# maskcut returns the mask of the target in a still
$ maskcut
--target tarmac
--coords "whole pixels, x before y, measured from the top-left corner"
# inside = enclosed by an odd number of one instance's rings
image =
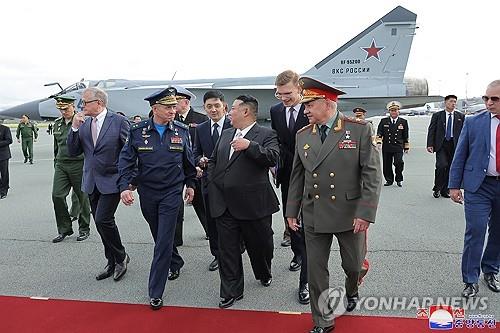
[[[10,161],[10,189],[8,197],[0,202],[0,295],[148,304],[147,283],[153,248],[153,241],[148,227],[141,214],[136,192],[136,203],[129,208],[120,203],[116,217],[122,240],[131,259],[127,273],[121,281],[115,283],[112,278],[97,282],[94,275],[105,266],[103,246],[92,221],[90,238],[82,242],[77,242],[78,226],[74,221],[75,234],[55,245],[51,241],[57,234],[51,198],[53,171],[53,151],[52,136],[41,130],[38,142],[34,143],[34,165],[24,164],[20,144],[14,142],[11,146],[13,157]],[[465,224],[463,206],[443,198],[436,199],[432,196],[435,156],[426,152],[426,135],[430,116],[406,117],[409,122],[411,151],[404,156],[405,166],[403,187],[382,187],[376,223],[369,228],[367,257],[372,265],[359,294],[365,301],[352,315],[371,315],[416,317],[417,309],[441,302],[456,306],[462,306],[460,295],[463,288],[460,266]],[[184,244],[179,250],[186,263],[178,280],[167,282],[164,295],[164,305],[216,308],[219,300],[219,276],[217,271],[209,273],[208,266],[212,259],[204,232],[191,206],[185,206]],[[288,268],[292,255],[291,249],[280,246],[284,227],[281,212],[273,215],[274,242],[273,283],[266,289],[253,277],[247,254],[243,254],[245,278],[245,297],[234,304],[233,309],[298,312],[310,312],[310,306],[299,304],[297,298],[299,272],[290,272]],[[466,310],[466,313],[492,315],[500,321],[500,295],[491,292],[481,279],[479,296],[487,307]],[[333,288],[344,284],[344,274],[340,265],[338,246],[334,240],[330,258],[330,283]],[[381,298],[391,297],[404,303],[388,309],[381,305]],[[379,119],[374,119],[374,126],[378,124]]]

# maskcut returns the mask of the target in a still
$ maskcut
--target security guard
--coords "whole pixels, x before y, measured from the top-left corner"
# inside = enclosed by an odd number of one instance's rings
[[[382,119],[381,120],[378,126],[377,133],[377,143],[382,143],[383,167],[383,174],[386,181],[385,186],[391,186],[395,180],[398,186],[402,188],[404,162],[403,161],[403,153],[408,153],[410,147],[409,140],[409,129],[407,120],[399,117],[399,111],[402,105],[397,101],[392,101],[387,104],[387,106],[390,116]],[[393,162],[395,167],[395,179],[392,167]]]
[[[33,164],[33,141],[37,142],[38,134],[38,129],[35,124],[30,121],[28,115],[24,114],[26,115],[22,115],[21,120],[17,128],[16,135],[18,143],[22,143],[22,150],[24,157],[24,164],[29,160],[30,164]]]
[[[53,133],[54,141],[54,173],[52,193],[52,197],[58,232],[58,236],[51,241],[55,243],[61,242],[65,237],[73,234],[72,225],[72,218],[69,213],[66,199],[72,187],[73,190],[72,199],[75,197],[79,200],[76,206],[81,209],[77,212],[73,212],[73,217],[78,217],[79,229],[79,235],[76,241],[83,241],[89,237],[90,227],[90,205],[88,196],[81,191],[81,187],[83,171],[84,158],[83,154],[73,157],[69,156],[67,148],[67,137],[72,125],[72,121],[75,113],[75,109],[74,105],[75,97],[68,95],[55,96],[56,106],[63,115],[55,120]],[[72,211],[76,204],[72,203]]]
[[[122,202],[126,205],[131,205],[134,201],[132,183],[137,186],[142,214],[149,225],[155,244],[149,279],[149,288],[150,304],[153,310],[161,308],[163,304],[162,298],[171,261],[175,261],[179,255],[173,252],[173,244],[177,215],[184,185],[187,187],[185,195],[186,202],[191,202],[194,196],[194,182],[196,175],[196,171],[189,139],[188,127],[182,123],[174,120],[176,100],[176,88],[170,87],[159,91],[145,98],[150,104],[153,112],[153,117],[131,126],[129,137],[120,154],[118,167],[120,175],[119,184]]]

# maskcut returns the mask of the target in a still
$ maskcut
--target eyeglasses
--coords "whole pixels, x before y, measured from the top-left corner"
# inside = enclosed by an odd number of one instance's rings
[[[81,100],[83,106],[87,106],[86,105],[91,103],[94,102],[99,101],[99,99],[94,99],[96,100],[84,101],[86,100]]]
[[[494,96],[488,97],[490,96],[482,96],[482,100],[485,102],[488,102],[490,100],[493,102],[498,102],[500,101],[500,97],[498,96]]]

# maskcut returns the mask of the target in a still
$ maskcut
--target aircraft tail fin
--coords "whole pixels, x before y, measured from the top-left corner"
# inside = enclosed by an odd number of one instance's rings
[[[416,27],[416,19],[417,15],[401,6],[398,6],[303,74],[333,85],[344,91],[350,96],[362,96],[356,91],[362,91],[364,96],[406,96],[403,80]]]

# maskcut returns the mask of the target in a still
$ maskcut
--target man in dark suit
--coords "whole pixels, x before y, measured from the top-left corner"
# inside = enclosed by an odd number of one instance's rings
[[[127,265],[130,259],[122,244],[119,232],[115,222],[115,213],[120,200],[120,193],[118,185],[118,160],[120,152],[127,138],[130,125],[126,118],[108,111],[106,107],[109,99],[105,91],[95,87],[84,89],[81,100],[83,105],[83,112],[77,113],[73,118],[72,130],[68,132],[67,145],[69,156],[76,156],[83,153],[84,157],[82,191],[89,194],[92,215],[103,243],[107,262],[105,269],[96,276],[97,281],[113,276],[115,281],[120,280],[127,271]],[[84,116],[89,116],[85,120]]]
[[[449,168],[453,159],[454,153],[465,119],[465,115],[454,108],[457,102],[457,97],[454,95],[449,95],[445,97],[445,110],[440,111],[433,114],[429,125],[427,137],[427,151],[430,153],[436,153],[436,159],[435,174],[433,192],[433,196],[436,198],[442,197],[449,198],[448,182],[449,180]]]
[[[410,147],[409,144],[409,133],[408,122],[399,116],[399,111],[401,107],[400,103],[396,101],[392,101],[387,104],[387,106],[390,116],[382,119],[381,120],[378,126],[377,135],[378,137],[377,142],[382,144],[383,168],[383,174],[386,181],[385,186],[391,186],[395,179],[397,186],[402,187],[404,163],[403,158],[403,153],[408,153]],[[393,162],[395,167],[394,173],[392,167]]]
[[[289,270],[294,271],[300,270],[298,299],[301,304],[309,304],[309,290],[307,282],[307,260],[305,242],[303,230],[293,231],[289,229],[285,216],[285,204],[287,199],[291,172],[295,148],[295,138],[298,130],[309,124],[308,118],[304,115],[304,106],[300,103],[301,97],[301,88],[299,85],[299,75],[291,70],[288,70],[281,73],[277,76],[275,81],[276,89],[276,96],[281,102],[270,108],[271,126],[277,133],[280,146],[280,155],[278,164],[276,168],[276,187],[281,186],[281,191],[283,207],[282,211],[285,223],[285,228],[290,236],[291,248],[294,255],[290,263]]]
[[[240,236],[243,237],[255,277],[266,287],[270,286],[272,280],[271,269],[271,262],[273,255],[273,247],[272,214],[279,210],[279,202],[269,180],[269,168],[276,165],[279,153],[279,144],[274,130],[256,124],[258,108],[258,102],[253,96],[243,95],[236,98],[230,111],[231,123],[234,128],[223,131],[214,148],[213,153],[208,163],[208,184],[210,212],[212,217],[216,219],[217,229],[219,236],[219,271],[221,280],[219,308],[228,308],[243,297],[244,284],[242,260],[240,249]]]
[[[462,276],[465,287],[461,295],[467,298],[476,296],[479,290],[478,281],[482,270],[485,283],[490,290],[496,293],[500,292],[500,284],[497,277],[500,267],[500,80],[495,80],[489,84],[483,97],[487,110],[471,117],[466,118],[457,146],[450,169],[449,182],[450,196],[453,201],[464,205],[466,222],[462,260]],[[487,230],[488,234],[486,248],[484,244]],[[465,197],[461,191],[462,186],[464,190]]]
[[[1,124],[0,125],[0,199],[3,199],[7,197],[9,186],[9,170],[8,165],[11,154],[9,145],[13,143],[10,128]]]
[[[197,125],[209,119],[204,115],[194,111],[190,104],[191,100],[195,100],[196,96],[188,90],[180,86],[173,86],[177,92],[177,100],[175,120],[181,122],[189,127],[189,131],[190,139],[189,143],[192,149],[194,143],[195,135],[195,130]],[[184,202],[182,199],[179,203],[179,211],[176,225],[173,250],[175,254],[171,263],[170,270],[168,276],[168,280],[174,280],[178,278],[180,274],[180,270],[184,265],[184,261],[178,252],[177,247],[183,245],[183,233],[184,211]],[[192,204],[194,209],[207,237],[208,235],[206,216],[202,195],[195,195]],[[195,179],[195,194],[201,194],[201,184],[199,179]]]
[[[211,253],[215,259],[209,264],[209,271],[214,271],[218,269],[218,236],[215,219],[211,217],[208,202],[207,174],[206,171],[209,159],[213,152],[215,145],[223,130],[230,128],[231,124],[229,120],[226,116],[226,103],[224,100],[224,96],[220,91],[212,90],[203,95],[204,108],[209,118],[209,120],[202,123],[196,127],[194,150],[194,157],[197,168],[202,171],[203,175],[201,179],[203,200],[205,204],[205,209],[206,215],[210,249]]]

